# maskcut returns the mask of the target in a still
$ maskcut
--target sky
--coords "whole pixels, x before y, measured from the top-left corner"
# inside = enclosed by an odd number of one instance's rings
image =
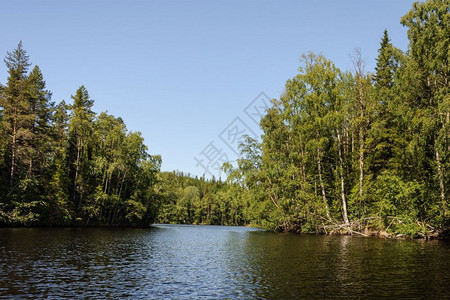
[[[123,119],[130,131],[141,131],[150,154],[162,155],[162,171],[178,170],[192,175],[224,177],[218,168],[220,162],[237,159],[236,146],[244,134],[259,138],[261,133],[256,120],[272,98],[278,98],[283,91],[285,82],[297,74],[301,55],[310,51],[323,54],[343,70],[352,70],[351,54],[359,47],[366,62],[366,71],[373,71],[383,31],[387,29],[393,45],[406,52],[408,46],[407,31],[400,23],[400,19],[411,7],[413,1],[402,0],[304,1],[97,1],[2,1],[0,3],[0,55],[4,56],[21,41],[30,56],[30,61],[41,68],[53,101],[72,102],[71,97],[79,86],[84,85],[95,102],[94,111],[99,112],[105,111]],[[0,64],[0,84],[6,83],[7,73],[5,65]]]

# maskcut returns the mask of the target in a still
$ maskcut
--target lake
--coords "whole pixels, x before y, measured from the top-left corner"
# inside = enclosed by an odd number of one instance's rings
[[[135,298],[154,299],[267,299],[330,298],[334,299],[371,298],[443,299],[450,297],[450,243],[443,241],[412,241],[342,236],[316,236],[273,233],[253,228],[220,226],[156,225],[148,229],[92,228],[0,228],[0,298],[12,297],[25,298]]]

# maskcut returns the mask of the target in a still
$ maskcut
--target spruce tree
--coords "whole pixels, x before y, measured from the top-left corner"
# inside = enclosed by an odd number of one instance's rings
[[[394,58],[393,47],[391,43],[389,38],[387,29],[385,29],[383,35],[378,52],[378,56],[376,60],[377,63],[375,69],[374,81],[377,88],[383,87],[388,88],[392,87],[393,82],[394,78],[394,71],[395,67]]]
[[[374,96],[375,100],[370,113],[371,123],[371,127],[368,133],[367,145],[368,153],[368,166],[371,176],[370,186],[380,173],[388,168],[396,151],[393,147],[395,147],[397,137],[396,122],[395,116],[397,107],[394,102],[394,92],[393,88],[396,69],[396,64],[394,56],[394,48],[390,41],[387,30],[385,29],[378,52],[377,62],[373,78],[374,84]]]

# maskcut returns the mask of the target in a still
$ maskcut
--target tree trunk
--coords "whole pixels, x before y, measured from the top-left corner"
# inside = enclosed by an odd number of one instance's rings
[[[15,113],[13,125],[12,141],[11,148],[12,153],[11,154],[11,161],[10,180],[10,187],[12,188],[14,184],[14,180],[16,161],[16,146],[17,126],[17,114]]]
[[[349,150],[349,128],[348,124],[350,123],[347,115],[344,130],[344,141],[345,139],[344,146],[344,155],[347,156],[348,156]]]
[[[320,148],[318,146],[317,149],[317,159],[319,178],[319,183],[321,187],[322,197],[323,202],[325,207],[326,213],[328,219],[331,220],[331,216],[330,214],[326,196],[326,193],[323,181],[322,174],[322,169],[320,152]]]
[[[303,182],[306,183],[307,181],[307,177],[306,173],[305,164],[306,158],[305,160],[305,155],[303,147],[301,147],[301,154],[302,160],[301,164],[302,174]]]
[[[361,199],[363,192],[364,168],[364,142],[365,116],[366,98],[366,94],[364,90],[365,63],[362,57],[360,49],[355,49],[355,55],[353,59],[354,66],[356,70],[357,89],[360,115],[359,130],[359,142],[360,146],[359,153],[359,167],[360,171],[359,182],[359,195]]]
[[[354,141],[354,130],[352,130],[351,137],[351,153],[353,154],[355,152]]]
[[[79,172],[79,168],[81,151],[81,142],[79,138],[77,138],[77,150],[76,167],[74,181],[74,194],[73,192],[74,201],[76,200],[77,188],[77,180]],[[80,208],[81,204],[81,196],[78,202],[78,208]]]
[[[105,195],[107,193],[108,183],[108,172],[106,167],[104,172],[103,179],[104,187],[103,191]]]
[[[33,152],[36,151],[37,153],[37,147],[35,144],[36,128],[36,103],[32,103],[31,107],[31,111],[30,113],[32,117],[31,131],[31,135],[29,145],[28,145],[31,149],[29,159],[28,174],[31,179],[33,175],[33,163],[34,157]]]
[[[436,148],[435,151],[435,156],[436,158],[438,175],[440,187],[440,191],[442,203],[443,205],[444,213],[446,213],[447,206],[446,203],[445,194],[444,179],[441,162],[440,161],[440,155],[438,150]]]
[[[345,224],[349,224],[349,221],[347,211],[347,206],[345,194],[345,188],[343,172],[343,162],[341,148],[341,139],[340,134],[337,129],[336,131],[338,142],[338,147],[339,165],[339,169],[341,185],[341,195],[342,201],[343,219]]]
[[[363,194],[363,190],[364,170],[364,135],[362,125],[360,128],[359,136],[360,140],[359,166],[360,171],[359,182],[359,195],[361,198]]]

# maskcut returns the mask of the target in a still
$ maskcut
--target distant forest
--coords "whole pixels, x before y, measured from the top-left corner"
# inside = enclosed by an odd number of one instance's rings
[[[150,155],[140,133],[128,131],[122,119],[103,112],[98,114],[92,110],[94,102],[83,85],[75,91],[70,102],[53,102],[39,67],[33,67],[21,42],[4,59],[8,72],[7,82],[0,85],[0,225],[9,226],[51,225],[56,226],[148,226],[155,222],[167,223],[236,225],[256,225],[273,230],[303,233],[348,233],[362,235],[433,237],[448,233],[450,225],[449,197],[450,177],[450,111],[449,80],[450,0],[429,0],[414,4],[400,22],[408,28],[409,47],[405,53],[391,44],[387,30],[382,35],[374,72],[367,72],[360,52],[356,50],[352,57],[353,71],[342,71],[324,56],[311,53],[303,54],[297,76],[287,80],[284,93],[274,101],[260,122],[263,133],[261,140],[247,139],[240,145],[241,156],[236,165],[225,164],[226,180],[195,178],[177,172],[160,172],[161,157]]]

